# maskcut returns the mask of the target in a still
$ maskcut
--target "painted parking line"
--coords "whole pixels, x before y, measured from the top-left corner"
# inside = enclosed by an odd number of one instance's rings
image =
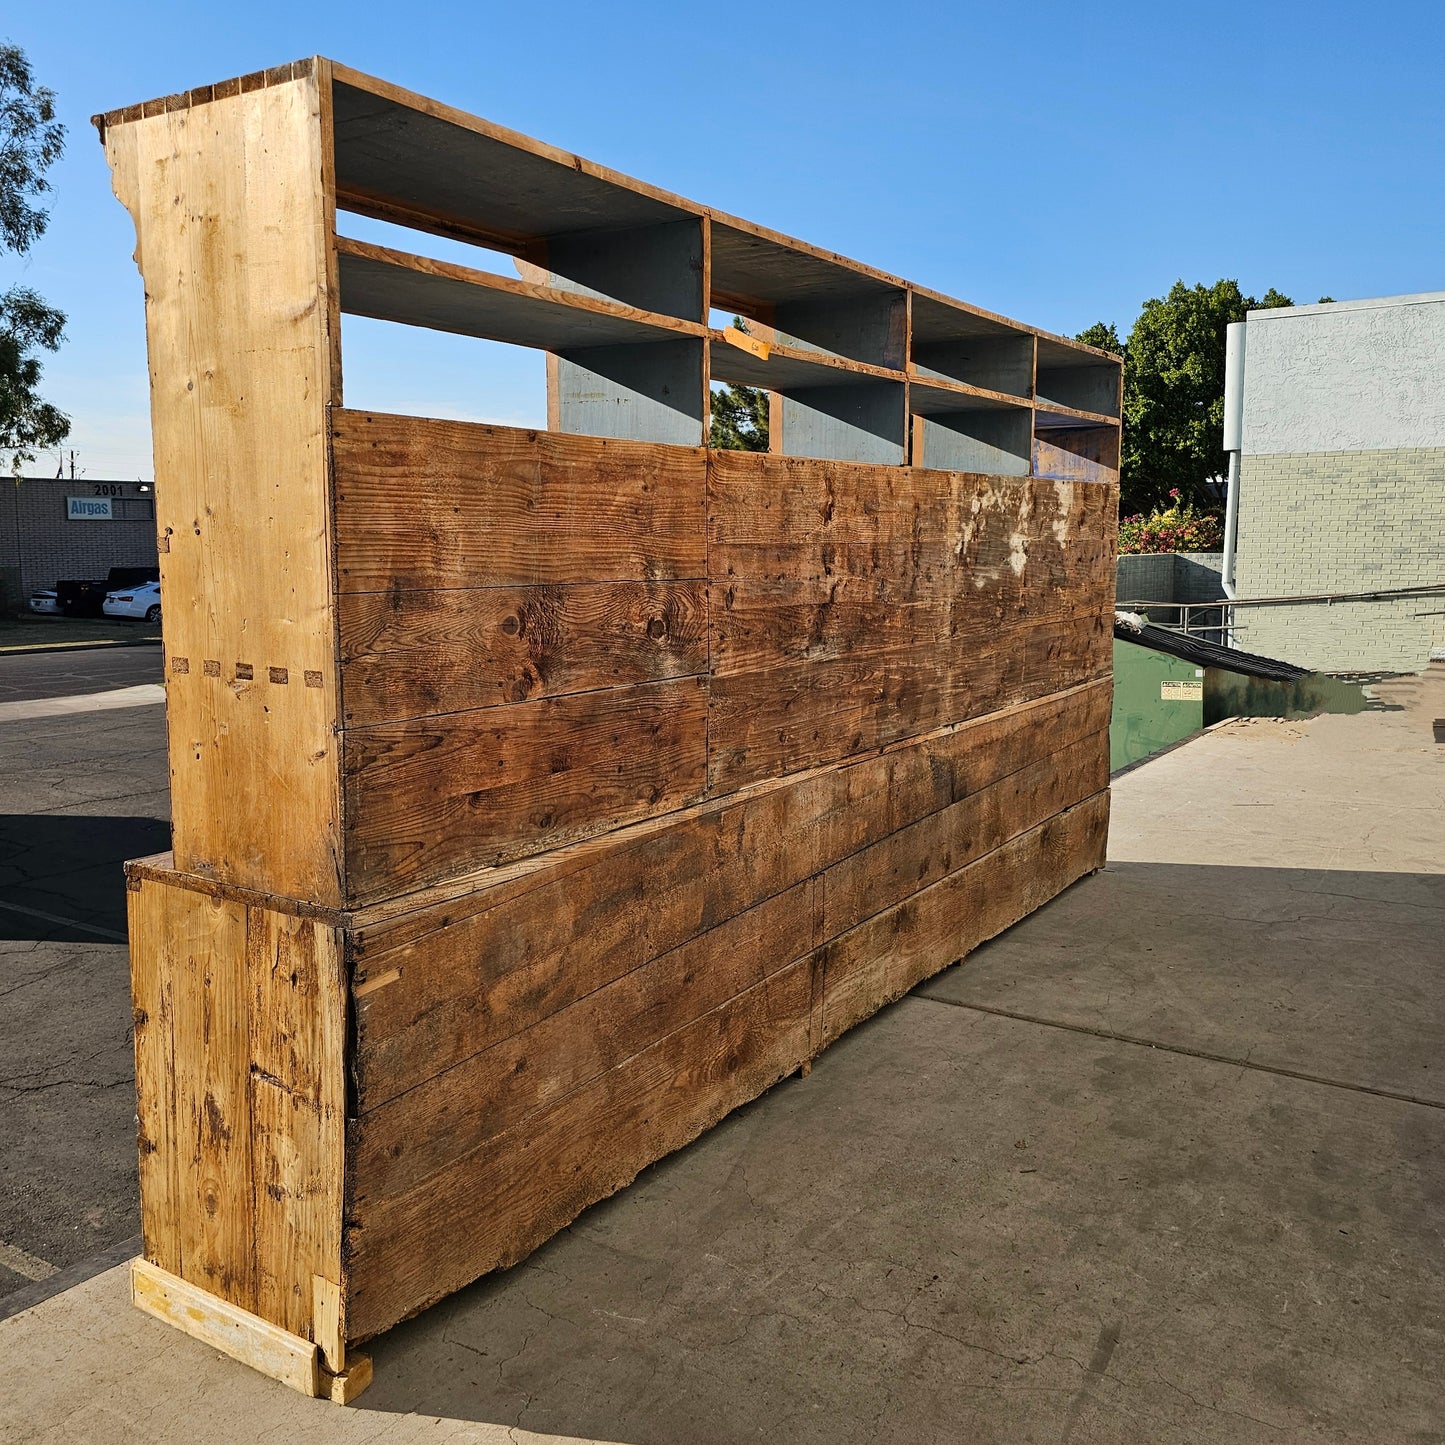
[[[128,941],[126,935],[107,929],[75,920],[0,900],[0,909],[93,934],[106,939],[124,943]]]
[[[28,1253],[20,1248],[0,1241],[0,1265],[29,1280],[37,1282],[47,1279],[57,1273],[57,1267]]]
[[[165,702],[165,688],[159,684],[143,684],[130,687],[82,695],[6,702],[0,703],[0,722],[69,715],[94,711],[152,705]]]

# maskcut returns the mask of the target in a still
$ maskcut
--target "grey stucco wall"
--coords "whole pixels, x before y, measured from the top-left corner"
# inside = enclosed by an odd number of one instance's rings
[[[1445,447],[1445,291],[1420,295],[1251,312],[1248,317],[1245,362],[1243,445],[1244,455]]]

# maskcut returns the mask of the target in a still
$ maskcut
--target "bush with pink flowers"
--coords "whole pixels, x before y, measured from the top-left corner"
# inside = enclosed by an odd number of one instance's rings
[[[1179,489],[1169,492],[1173,504],[1165,510],[1156,510],[1147,516],[1140,514],[1119,518],[1118,549],[1119,554],[1210,552],[1221,550],[1223,539],[1223,524],[1220,515],[1198,512],[1191,502],[1182,501]]]

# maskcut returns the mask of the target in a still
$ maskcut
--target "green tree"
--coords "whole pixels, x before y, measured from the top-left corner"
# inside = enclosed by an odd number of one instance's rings
[[[1120,509],[1124,516],[1168,505],[1171,491],[1178,491],[1185,499],[1206,505],[1219,501],[1215,479],[1224,471],[1223,420],[1225,337],[1228,323],[1244,320],[1248,310],[1292,306],[1293,300],[1272,288],[1260,299],[1245,296],[1234,279],[1190,286],[1177,281],[1165,297],[1146,300],[1126,342],[1120,345],[1115,327],[1100,321],[1076,338],[1122,354],[1125,365]]]
[[[44,174],[63,152],[64,126],[55,119],[55,95],[47,88],[36,85],[25,53],[10,43],[0,44],[0,250],[25,255],[48,225],[48,211],[41,202],[49,186]],[[34,459],[34,449],[57,446],[69,432],[69,419],[38,395],[42,367],[36,350],[56,351],[64,333],[65,315],[48,305],[31,288],[16,286],[0,294],[0,450],[11,452],[14,470]]]
[[[712,392],[710,400],[711,412],[708,444],[713,448],[765,452],[769,445],[769,397],[765,389],[728,384]],[[733,327],[746,333],[748,328],[741,317],[735,316],[732,322]]]
[[[1124,345],[1119,338],[1116,328],[1112,323],[1096,322],[1084,331],[1078,334],[1075,339],[1085,344],[1120,355],[1124,355]]]

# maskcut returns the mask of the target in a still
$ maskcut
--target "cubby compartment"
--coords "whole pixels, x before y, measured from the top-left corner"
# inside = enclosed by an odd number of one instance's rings
[[[1094,483],[1113,483],[1117,478],[1120,456],[1120,431],[1118,427],[1100,423],[1080,422],[1079,418],[1038,410],[1035,414],[1032,464],[1035,476]]]
[[[1028,399],[1033,396],[1035,335],[985,313],[915,290],[912,306],[910,375],[927,380],[954,381],[1006,396]]]
[[[775,329],[778,343],[889,369],[902,370],[907,356],[907,287],[868,269],[731,219],[714,218],[711,227],[711,304],[752,317]]]
[[[1121,389],[1121,366],[1118,358],[1046,338],[1039,339],[1035,393],[1039,404],[1104,420],[1116,420],[1120,415]]]

